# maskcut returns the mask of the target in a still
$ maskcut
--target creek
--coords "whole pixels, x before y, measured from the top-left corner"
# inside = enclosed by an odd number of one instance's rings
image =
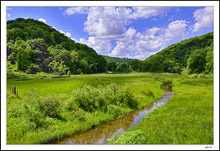
[[[141,119],[143,118],[149,113],[153,110],[157,108],[166,104],[169,98],[171,98],[174,93],[175,92],[166,92],[166,94],[158,101],[151,104],[147,105],[143,108],[142,109],[133,111],[123,117],[123,118],[110,121],[106,123],[101,124],[98,126],[87,131],[75,134],[71,136],[62,139],[62,140],[53,142],[53,144],[106,144],[108,143],[108,139],[112,138],[116,136],[118,137],[121,134],[127,131],[132,127],[140,123]]]

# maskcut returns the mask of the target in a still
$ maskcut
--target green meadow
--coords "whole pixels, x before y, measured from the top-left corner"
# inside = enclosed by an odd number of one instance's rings
[[[128,131],[116,138],[109,140],[109,144],[213,144],[213,80],[212,76],[199,76],[192,75],[190,76],[182,76],[175,80],[175,86],[172,88],[175,92],[172,98],[168,100],[167,104],[156,109],[143,118],[139,125],[133,127]]]
[[[175,92],[172,98],[168,101],[166,105],[155,110],[142,119],[141,123],[131,129],[117,138],[109,140],[110,144],[183,144],[213,144],[213,76],[200,74],[198,75],[184,75],[168,73],[131,73],[129,74],[85,74],[70,76],[56,77],[52,75],[36,75],[32,76],[24,75],[22,78],[12,78],[8,75],[7,88],[7,144],[35,144],[50,143],[54,141],[81,131],[85,131],[97,126],[101,123],[120,118],[132,111],[140,109],[147,105],[160,99],[165,93],[167,89],[166,84],[169,82]],[[11,92],[11,88],[16,86],[18,90],[18,98]],[[16,75],[18,77],[22,75]]]

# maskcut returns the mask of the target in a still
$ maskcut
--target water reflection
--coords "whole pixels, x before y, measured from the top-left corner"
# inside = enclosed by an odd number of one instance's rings
[[[124,118],[113,121],[106,123],[102,124],[96,128],[88,130],[88,131],[73,135],[73,136],[66,138],[65,138],[59,142],[53,142],[56,144],[107,144],[107,140],[110,138],[114,137],[115,135],[118,136],[128,130],[129,128],[134,126],[138,124],[141,120],[144,117],[150,112],[160,106],[161,106],[165,105],[168,99],[172,96],[174,92],[167,92],[167,94],[163,96],[164,97],[160,100],[144,107],[143,109],[136,111],[134,111],[124,117]]]

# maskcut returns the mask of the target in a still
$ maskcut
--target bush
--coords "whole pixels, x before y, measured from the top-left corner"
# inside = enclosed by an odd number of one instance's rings
[[[122,103],[123,103],[127,106],[132,109],[136,109],[138,107],[138,103],[134,98],[130,91],[127,89],[129,88],[125,89],[124,95],[123,93],[121,96],[122,101],[123,99]]]
[[[44,111],[46,116],[53,118],[57,117],[60,112],[60,104],[55,98],[51,97],[47,98],[43,100]]]
[[[53,118],[58,116],[57,115],[59,114],[60,110],[58,101],[53,98],[43,98],[37,94],[36,89],[34,89],[27,91],[27,93],[25,94],[24,103],[24,107],[23,105],[24,110],[24,114],[23,114],[25,117],[29,122],[33,122],[35,123],[37,128],[45,126],[47,122],[46,118],[49,117]]]
[[[162,87],[160,88],[166,91],[172,91],[172,88],[173,84],[172,80],[166,80],[162,81],[162,83],[160,87]]]
[[[114,117],[117,117],[121,115],[122,113],[121,108],[115,105],[109,105],[107,106],[108,112],[108,113],[112,114]]]
[[[146,139],[144,135],[143,131],[139,130],[134,130],[136,131],[129,131],[119,136],[118,138],[116,137],[113,138],[108,141],[108,144],[146,144]]]
[[[148,88],[146,88],[140,92],[144,93],[143,94],[149,97],[153,97],[154,98],[155,97],[153,91]]]
[[[85,85],[83,88],[79,88],[73,91],[72,94],[72,98],[71,98],[67,108],[69,109],[67,110],[73,110],[76,106],[86,111],[90,112],[94,112],[98,110],[103,112],[107,112],[108,110],[108,106],[111,105],[117,105],[121,107],[126,107],[126,106],[133,109],[138,107],[138,103],[129,91],[129,89],[125,87],[117,86],[116,84],[112,83],[112,84],[105,86],[99,86],[96,88],[89,85]]]
[[[31,64],[31,65],[27,71],[27,74],[36,74],[36,73],[41,71],[38,65]]]

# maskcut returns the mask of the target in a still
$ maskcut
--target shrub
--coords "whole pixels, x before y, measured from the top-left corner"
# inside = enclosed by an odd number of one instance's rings
[[[27,93],[25,95],[23,109],[24,107],[23,113],[24,111],[24,116],[29,122],[33,122],[36,124],[36,128],[42,127],[46,125],[47,121],[46,118],[49,117],[53,118],[58,116],[57,115],[59,114],[60,110],[60,106],[58,101],[53,98],[43,98],[37,94],[36,89],[34,89],[27,91]]]
[[[75,100],[74,98],[70,98],[68,101],[67,110],[69,111],[73,111],[71,110],[76,111],[79,109],[79,105]]]
[[[132,92],[129,92],[128,88],[127,88],[124,93],[124,94],[121,95],[121,97],[123,101],[123,103],[127,105],[128,107],[132,109],[136,109],[138,106],[138,102],[136,101],[131,93]]]
[[[108,144],[146,144],[146,139],[144,135],[143,131],[139,130],[134,130],[136,131],[129,131],[125,133],[120,135],[118,138],[116,137],[113,138],[108,141]]]
[[[55,117],[57,117],[60,112],[61,108],[60,110],[60,104],[55,98],[51,97],[47,98],[43,100],[44,111],[46,116],[54,118]]]
[[[172,91],[172,87],[173,83],[172,80],[166,80],[162,81],[162,83],[160,87],[162,87],[160,88],[166,91]]]
[[[149,97],[153,97],[154,98],[155,97],[153,91],[148,88],[146,88],[140,92],[143,92],[141,93]]]
[[[85,85],[83,88],[79,88],[73,91],[72,94],[72,98],[71,98],[67,108],[70,110],[74,109],[76,106],[86,111],[90,112],[94,112],[97,110],[104,112],[108,112],[108,107],[110,104],[113,105],[117,105],[121,107],[126,107],[126,106],[133,109],[138,107],[138,103],[134,98],[128,88],[119,86],[113,83],[112,84],[105,86],[99,86],[96,88],[89,85]]]
[[[27,74],[36,74],[36,73],[41,71],[38,65],[31,64],[31,65],[27,71]]]
[[[27,92],[24,99],[24,113],[26,117],[30,122],[34,122],[36,125],[36,127],[39,127],[43,125],[42,121],[44,118],[44,109],[42,99],[36,92],[36,89],[34,89],[27,91]]]
[[[115,105],[108,105],[107,107],[108,113],[112,114],[114,117],[117,117],[121,115],[122,113],[121,108]]]

